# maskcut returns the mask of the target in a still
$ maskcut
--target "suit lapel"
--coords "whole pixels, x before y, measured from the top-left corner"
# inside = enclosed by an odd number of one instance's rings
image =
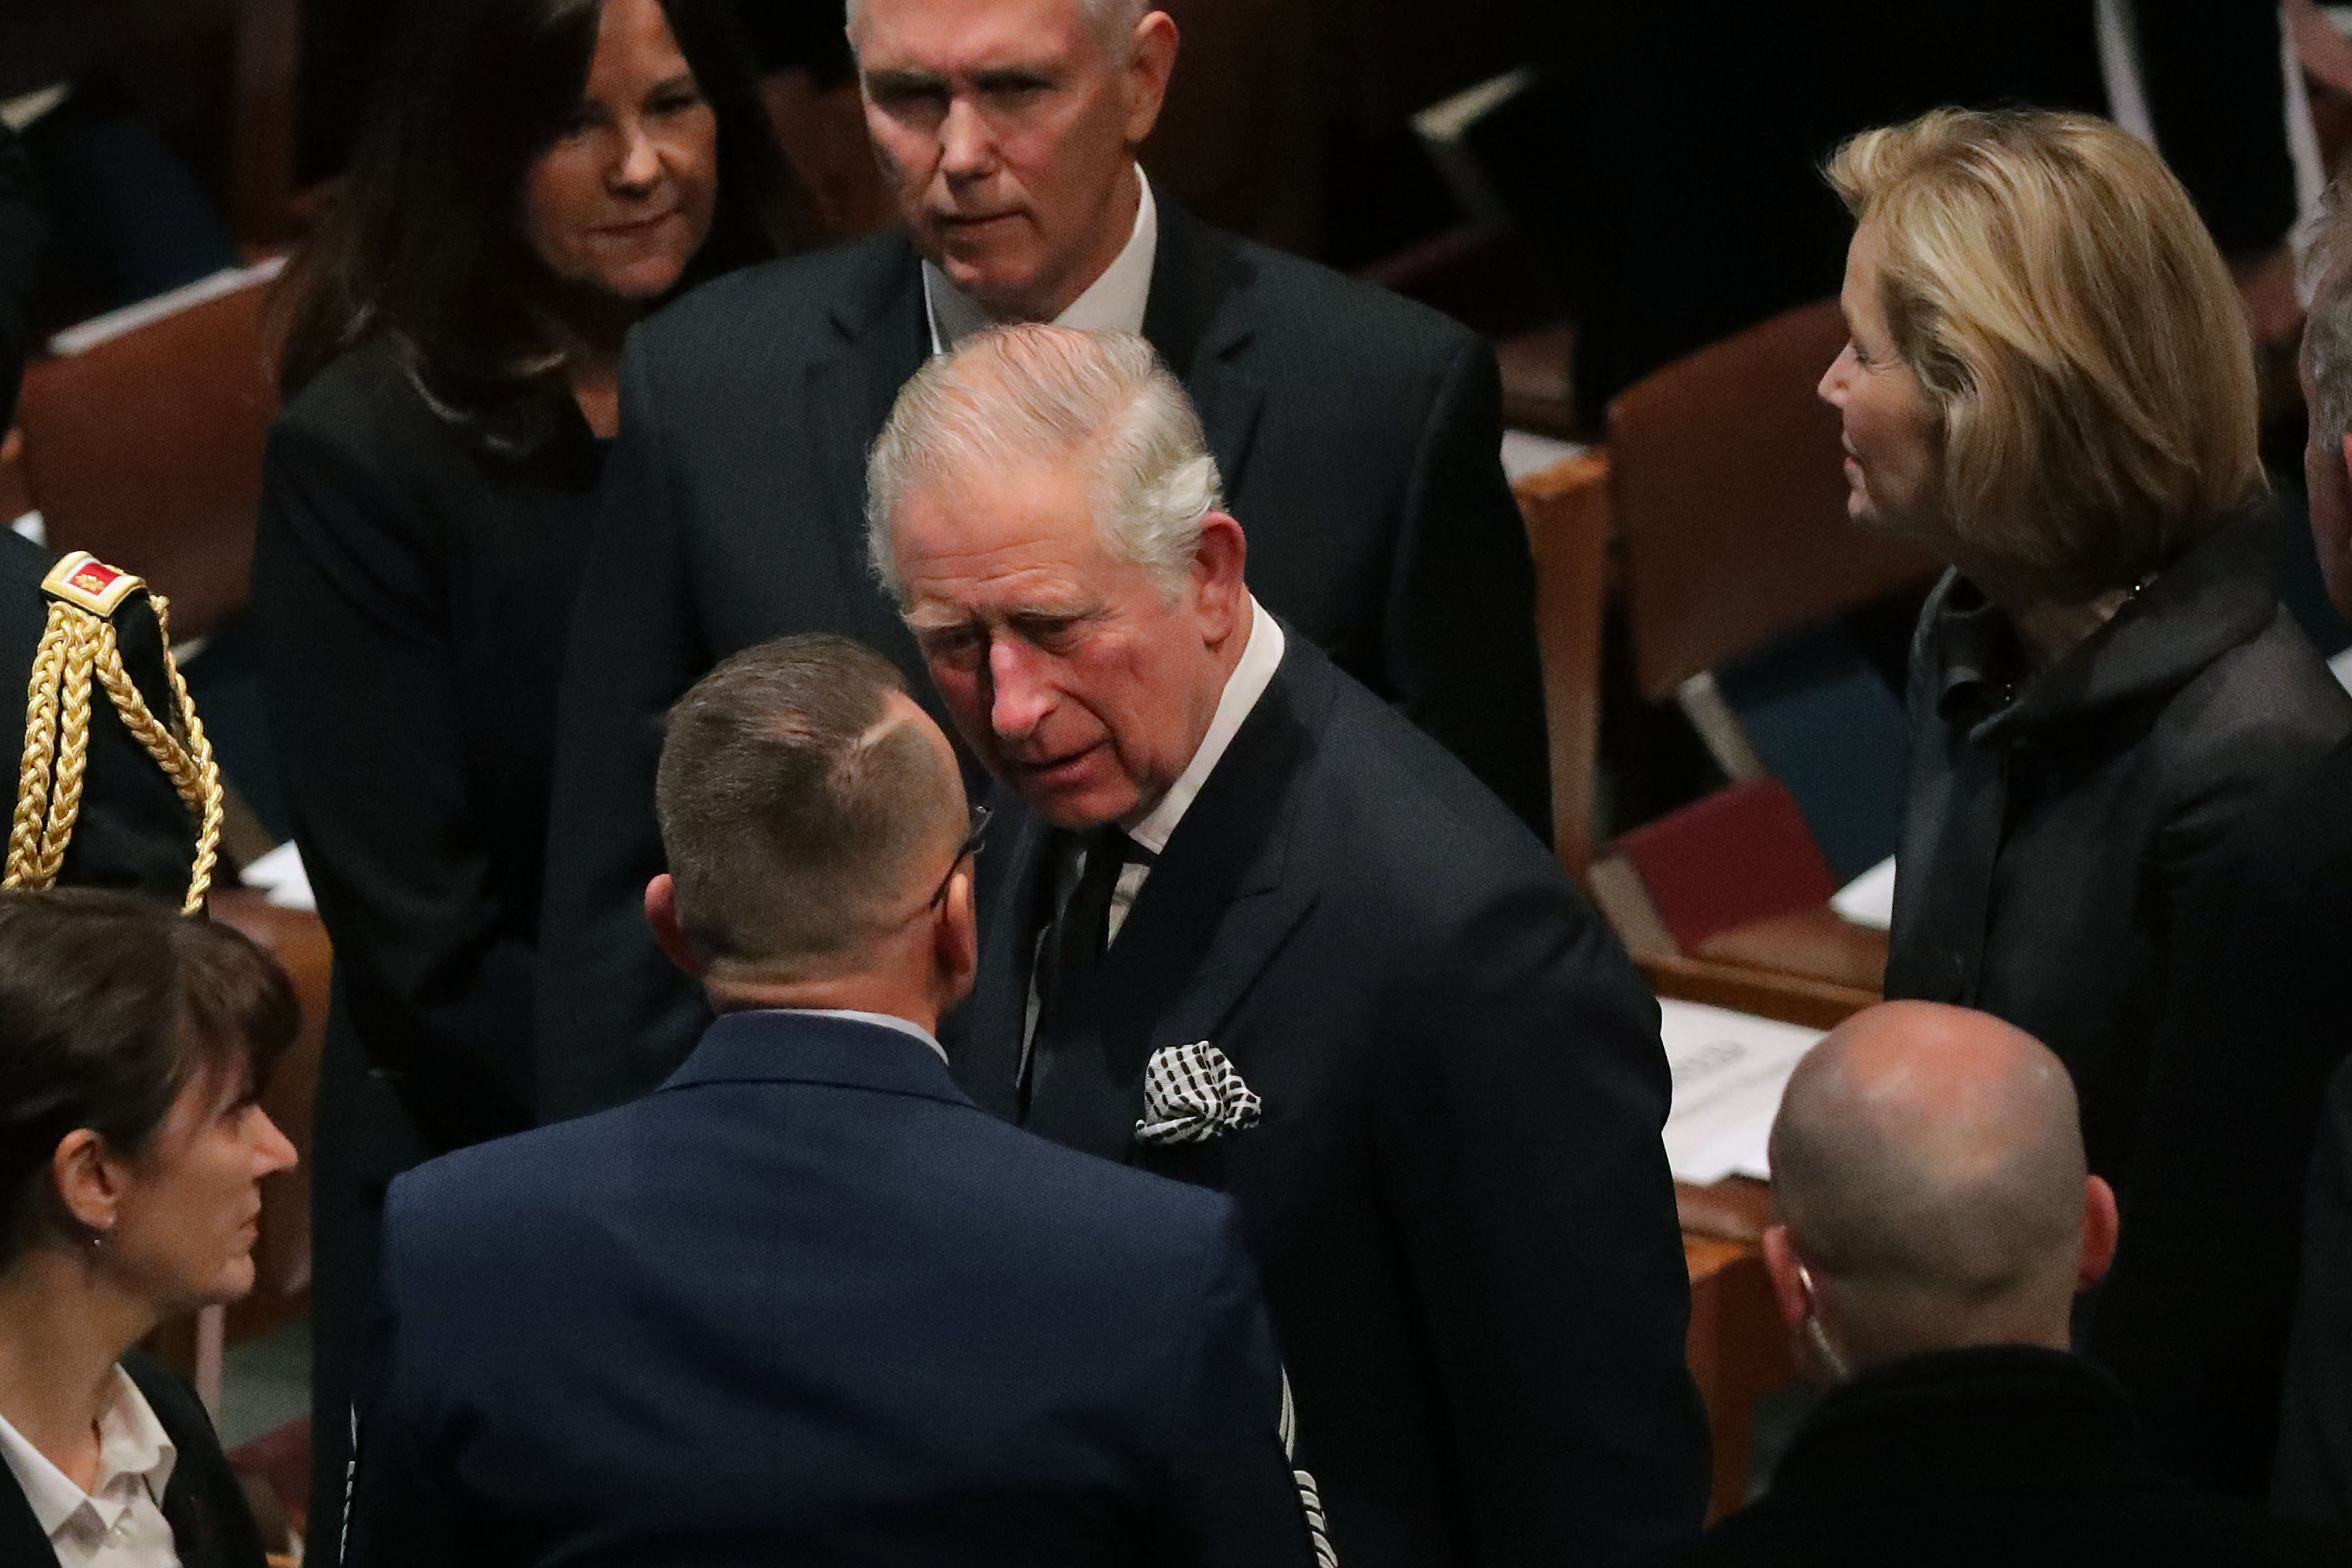
[[[1141,1111],[1144,1069],[1155,1049],[1205,1039],[1220,1045],[1248,1077],[1247,1055],[1219,1037],[1231,1015],[1317,899],[1317,884],[1291,863],[1290,848],[1300,802],[1299,779],[1312,759],[1316,736],[1335,689],[1315,676],[1328,670],[1293,632],[1284,664],[1180,825],[1104,961],[1073,1001],[1074,1028],[1056,1046],[1050,1072],[1040,1071],[1027,1126],[1054,1140],[1116,1159],[1135,1159],[1133,1126]]]
[[[0,1468],[0,1562],[28,1564],[54,1563],[55,1548],[41,1529],[31,1506],[12,1474]]]
[[[1263,383],[1238,365],[1237,355],[1253,334],[1240,296],[1253,285],[1255,273],[1246,256],[1231,239],[1200,224],[1171,201],[1159,200],[1159,238],[1143,333],[1186,388],[1198,411],[1228,497],[1239,489],[1265,394]]]
[[[929,356],[929,328],[922,299],[919,265],[910,246],[896,246],[864,290],[845,297],[830,308],[831,323],[839,339],[836,351],[813,360],[807,369],[809,403],[822,424],[821,460],[830,504],[827,512],[845,548],[826,552],[829,559],[855,579],[839,585],[845,603],[860,603],[875,592],[863,571],[866,456],[889,415],[898,392]],[[778,431],[779,442],[801,439],[800,432]]]

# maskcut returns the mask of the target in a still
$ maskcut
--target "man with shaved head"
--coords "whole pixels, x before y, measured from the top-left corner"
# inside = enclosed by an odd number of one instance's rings
[[[1713,1568],[1747,1564],[2272,1563],[2331,1561],[2319,1542],[2266,1520],[2246,1504],[2201,1497],[2160,1473],[2138,1455],[2129,1403],[2114,1382],[2070,1350],[2074,1298],[2102,1278],[2116,1249],[2116,1196],[2086,1166],[2074,1093],[2064,1066],[2034,1039],[1987,1014],[1923,1002],[1894,1002],[1860,1012],[1808,1054],[1790,1079],[1770,1139],[1775,1222],[1762,1239],[1774,1293],[1807,1367],[1830,1391],[1796,1433],[1764,1498],[1718,1525],[1674,1561]]]
[[[386,1204],[382,1285],[362,1395],[349,1563],[388,1565],[596,1562],[650,1568],[765,1563],[1219,1564],[1305,1568],[1314,1562],[1314,1479],[1291,1463],[1287,1387],[1231,1203],[1217,1196],[1086,1158],[1002,1125],[956,1090],[933,1030],[970,987],[975,959],[971,823],[953,753],[887,660],[841,638],[803,635],[739,653],[694,686],[668,719],[656,800],[671,871],[651,881],[645,909],[661,947],[701,983],[719,1019],[660,1092],[616,1111],[463,1151],[400,1177]]]

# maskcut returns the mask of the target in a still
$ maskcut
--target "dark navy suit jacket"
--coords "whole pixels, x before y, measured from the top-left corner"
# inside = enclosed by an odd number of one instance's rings
[[[1225,1199],[1066,1151],[993,1121],[965,1100],[925,1043],[893,1028],[772,1010],[723,1016],[660,1092],[613,1112],[464,1150],[399,1177],[386,1203],[380,1295],[360,1383],[361,1437],[349,1559],[356,1564],[1307,1564],[1312,1558],[1301,1499],[1280,1439],[1282,1375],[1253,1272]]]
[[[1701,1523],[1706,1472],[1703,1414],[1684,1359],[1689,1291],[1661,1133],[1671,1093],[1654,1002],[1624,951],[1541,844],[1455,759],[1294,633],[1278,671],[1175,830],[1099,967],[1066,998],[1067,1026],[1040,1036],[1021,1087],[1028,959],[1050,901],[1056,833],[1007,795],[982,866],[982,974],[952,1045],[957,1076],[979,1103],[1059,1143],[1231,1193],[1263,1274],[1339,1558],[1351,1568],[1442,1563],[1608,1563]],[[1206,1040],[1225,1053],[1264,1103],[1258,1124],[1205,1144],[1139,1145],[1147,1061],[1157,1049]]]

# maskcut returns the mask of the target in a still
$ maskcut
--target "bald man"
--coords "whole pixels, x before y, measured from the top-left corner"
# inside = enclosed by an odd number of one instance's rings
[[[2250,1507],[2189,1493],[2139,1457],[2128,1402],[2109,1377],[2070,1352],[2073,1301],[2105,1274],[2119,1232],[2114,1192],[2087,1170],[2073,1086],[2062,1063],[2034,1039],[1988,1015],[1931,1004],[1897,1001],[1859,1013],[1809,1053],[1791,1078],[1770,1139],[1776,1223],[1763,1234],[1765,1263],[1802,1363],[1830,1390],[1793,1438],[1766,1497],[1720,1524],[1674,1561],[1716,1568],[1751,1563],[1869,1563],[2259,1564],[2333,1561],[2323,1542],[2265,1520]]]

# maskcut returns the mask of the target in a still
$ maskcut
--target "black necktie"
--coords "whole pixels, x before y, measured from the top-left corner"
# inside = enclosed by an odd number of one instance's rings
[[[1098,830],[1087,836],[1083,869],[1041,947],[1039,972],[1040,1030],[1058,1021],[1061,1008],[1097,965],[1107,949],[1108,916],[1119,873],[1126,865],[1150,860],[1150,855],[1116,827]]]

